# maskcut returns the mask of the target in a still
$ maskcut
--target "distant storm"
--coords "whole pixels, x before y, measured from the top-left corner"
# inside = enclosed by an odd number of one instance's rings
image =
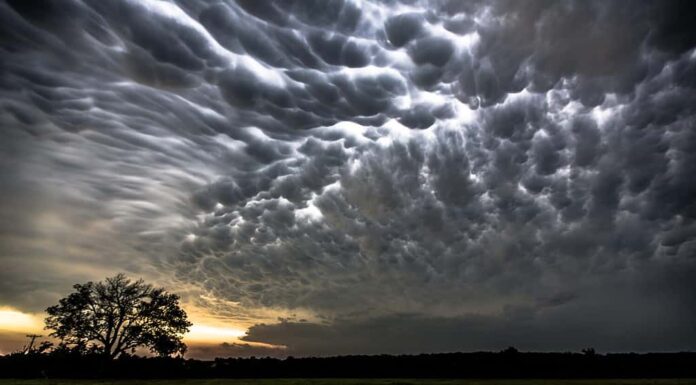
[[[188,338],[190,357],[444,352],[501,349],[511,345],[521,350],[675,351],[696,349],[696,33],[693,1],[505,1],[400,1],[300,0],[294,1],[18,0],[0,2],[0,353],[20,348],[28,331],[41,330],[41,312],[71,290],[71,285],[123,272],[134,278],[143,278],[179,295],[195,326]]]

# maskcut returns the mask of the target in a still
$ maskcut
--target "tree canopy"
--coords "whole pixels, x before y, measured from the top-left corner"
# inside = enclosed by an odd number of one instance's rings
[[[183,334],[187,332],[192,324],[188,321],[186,313],[179,305],[179,296],[167,292],[162,288],[156,288],[142,280],[132,281],[121,273],[104,281],[73,285],[75,291],[59,301],[57,305],[47,308],[46,328],[54,330],[50,335],[60,339],[63,345],[100,352],[111,359],[129,351],[133,352],[139,347],[146,347],[152,352],[162,356],[182,354],[186,351],[186,346],[182,341]]]

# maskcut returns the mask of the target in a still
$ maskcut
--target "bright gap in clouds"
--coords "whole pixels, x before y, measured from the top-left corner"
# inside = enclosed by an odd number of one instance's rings
[[[44,326],[41,314],[26,313],[10,307],[0,307],[0,332],[19,333],[42,333]],[[192,326],[189,332],[184,337],[188,342],[211,343],[219,343],[236,341],[247,333],[244,328],[230,326],[203,324],[196,323]],[[46,331],[46,335],[50,332]]]
[[[42,329],[43,325],[39,316],[32,314],[22,312],[9,307],[0,307],[0,332],[34,332]]]
[[[224,342],[232,339],[236,339],[245,335],[246,333],[243,329],[219,326],[202,325],[194,325],[190,328],[190,332],[186,334],[185,339],[190,341],[205,342]]]

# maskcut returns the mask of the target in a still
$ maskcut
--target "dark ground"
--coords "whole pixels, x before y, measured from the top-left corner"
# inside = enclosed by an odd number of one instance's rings
[[[0,385],[65,385],[69,384],[88,385],[212,385],[360,385],[689,385],[696,384],[696,379],[587,379],[579,380],[557,379],[531,379],[515,380],[503,379],[499,380],[495,379],[478,380],[474,379],[198,379],[176,380],[72,380],[68,379],[54,380],[30,380],[0,379]]]

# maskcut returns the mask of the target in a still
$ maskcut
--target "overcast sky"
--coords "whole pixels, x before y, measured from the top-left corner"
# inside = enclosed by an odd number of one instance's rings
[[[593,345],[598,351],[695,350],[696,346],[696,38],[693,1],[401,1],[299,0],[295,1],[21,0],[0,3],[0,304],[0,352],[15,349],[45,308],[69,292],[72,284],[124,272],[178,292],[198,329],[198,340],[190,336],[190,356],[441,352],[499,349],[512,345],[521,350],[576,350]]]

